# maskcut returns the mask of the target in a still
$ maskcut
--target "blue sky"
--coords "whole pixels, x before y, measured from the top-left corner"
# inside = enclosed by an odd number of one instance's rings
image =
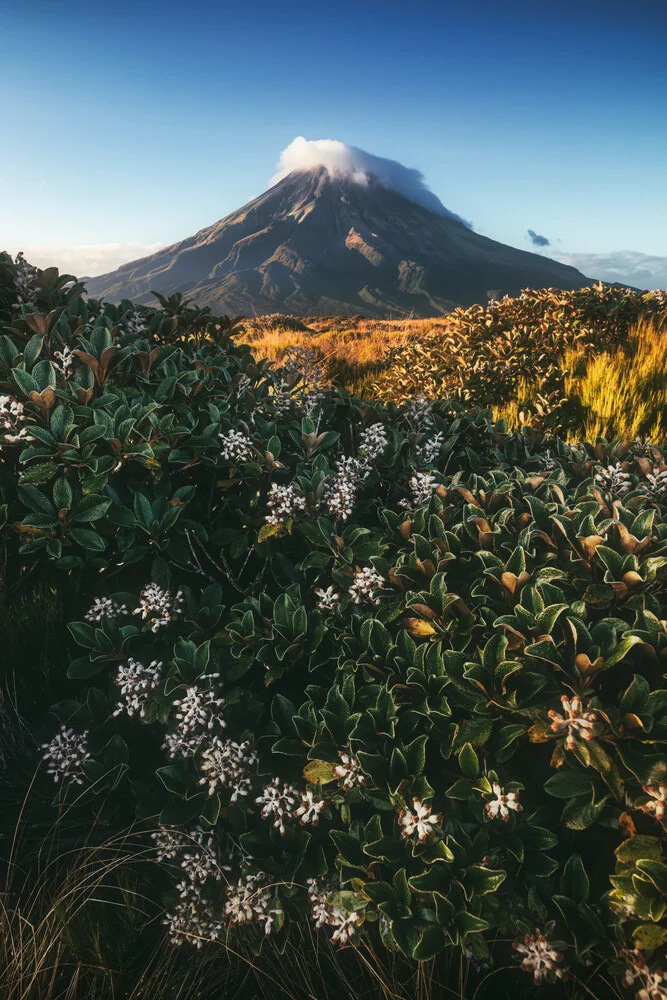
[[[542,252],[554,255],[608,255],[621,251],[667,259],[667,6],[660,0],[618,4],[588,0],[477,2],[473,4],[391,0],[323,5],[294,0],[235,3],[67,0],[0,1],[0,242],[10,250],[46,247],[61,260],[76,259],[100,271],[184,237],[224,216],[266,188],[282,150],[297,136],[337,139],[419,169],[444,204],[491,238],[529,249],[528,228],[552,241]]]

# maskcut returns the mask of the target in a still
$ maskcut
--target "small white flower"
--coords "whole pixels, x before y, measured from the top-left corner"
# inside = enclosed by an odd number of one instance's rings
[[[294,484],[282,485],[273,482],[267,496],[267,505],[269,509],[269,514],[265,516],[265,521],[270,524],[279,525],[284,523],[306,509],[305,497],[297,492],[297,488]]]
[[[359,451],[359,455],[364,464],[372,462],[379,458],[389,444],[388,439],[387,432],[383,424],[378,422],[371,425],[362,432],[360,440]]]
[[[321,610],[337,610],[340,598],[340,594],[336,592],[334,586],[330,586],[325,590],[317,587],[314,592],[318,596],[317,607]]]
[[[427,466],[432,464],[437,460],[444,443],[444,434],[438,431],[436,434],[419,444],[416,450],[416,460],[418,465],[423,466]]]
[[[70,370],[74,364],[75,358],[73,350],[69,347],[65,346],[62,351],[55,351],[53,357],[53,365],[66,380],[70,374]]]
[[[646,795],[650,796],[650,800],[645,804],[640,807],[641,811],[649,815],[653,816],[660,821],[664,819],[667,808],[667,782],[662,781],[657,785],[654,784],[643,786],[643,790]]]
[[[492,785],[492,790],[495,797],[485,805],[485,809],[489,818],[494,819],[499,816],[503,821],[507,822],[511,811],[521,811],[522,807],[519,801],[517,792],[505,793],[498,783],[494,782]]]
[[[399,825],[403,826],[402,836],[406,838],[417,832],[419,842],[424,842],[428,836],[434,832],[434,828],[442,819],[441,815],[431,813],[429,806],[421,802],[418,798],[414,796],[412,810],[401,810],[398,819]]]
[[[352,788],[356,785],[362,785],[366,784],[367,780],[356,758],[342,751],[338,751],[341,762],[339,765],[335,765],[334,770],[336,777],[343,781],[343,789],[348,790]]]
[[[78,734],[72,729],[62,725],[59,731],[50,742],[42,745],[44,750],[43,759],[47,764],[47,773],[53,776],[55,783],[69,781],[75,784],[83,784],[83,775],[82,764],[91,757],[87,749],[88,730]]]
[[[220,788],[231,789],[230,801],[234,803],[241,797],[247,796],[251,790],[251,779],[249,771],[257,761],[257,755],[250,748],[250,742],[237,743],[231,740],[222,741],[218,736],[213,743],[203,751],[200,764],[205,776],[200,779],[200,784],[208,786],[208,794],[212,795]]]
[[[1,395],[0,400],[0,443],[11,444],[26,443],[33,440],[24,423],[26,416],[23,404],[9,395]]]
[[[357,460],[353,458],[342,457],[335,465],[336,469],[336,476],[325,491],[324,498],[328,511],[335,520],[347,520],[353,512],[358,486],[362,479],[362,468]]]
[[[521,967],[532,974],[536,984],[544,984],[550,972],[560,979],[563,975],[563,971],[558,964],[562,962],[563,955],[552,947],[545,935],[536,932],[535,934],[527,934],[521,942],[513,942],[513,948],[523,956]]]
[[[310,824],[314,826],[318,824],[321,811],[325,808],[326,804],[325,800],[321,799],[315,799],[313,791],[309,789],[301,793],[301,803],[297,809],[293,813],[294,817],[298,819],[301,825]]]
[[[250,461],[254,454],[251,442],[246,435],[241,432],[232,429],[218,435],[221,446],[221,456],[224,460],[237,463]]]
[[[286,819],[292,816],[299,802],[299,794],[294,788],[286,783],[281,782],[279,778],[275,776],[269,784],[265,785],[261,794],[254,801],[262,806],[261,815],[263,819],[273,819],[273,826],[280,830],[281,836],[285,834],[286,827],[285,825]]]
[[[355,573],[353,584],[349,587],[348,592],[356,605],[364,602],[379,603],[380,598],[375,593],[384,587],[385,580],[378,571],[373,567],[367,567],[362,569],[358,569]]]
[[[140,614],[142,619],[150,622],[152,632],[157,632],[159,628],[170,624],[174,619],[176,615],[183,611],[180,606],[183,602],[183,596],[180,590],[173,596],[169,590],[165,590],[155,583],[151,583],[141,591],[139,608],[134,609],[133,614]]]
[[[104,620],[113,619],[128,614],[127,609],[125,605],[118,604],[114,599],[105,597],[96,597],[91,607],[84,618],[89,622],[97,624]]]
[[[613,494],[620,495],[628,492],[631,488],[631,478],[629,474],[623,471],[621,463],[619,462],[614,465],[610,465],[604,468],[600,468],[594,477],[595,484]]]
[[[192,891],[187,898],[181,898],[170,912],[167,912],[162,922],[167,926],[170,940],[173,945],[180,946],[186,941],[195,945],[200,950],[204,943],[219,940],[225,929],[224,921],[216,916],[214,905],[211,901],[203,899],[200,894]]]
[[[580,697],[574,696],[571,700],[565,694],[561,698],[564,716],[552,709],[547,715],[551,720],[551,730],[561,735],[566,732],[565,745],[566,749],[571,750],[575,748],[577,743],[577,737],[586,741],[592,740],[595,735],[595,730],[598,723],[598,714],[593,711],[582,711],[583,706]]]
[[[327,923],[335,929],[332,935],[332,941],[337,942],[343,945],[354,936],[356,930],[361,920],[361,914],[356,911],[345,913],[339,909],[334,909]]]
[[[417,472],[411,478],[409,483],[412,494],[412,501],[405,499],[399,502],[402,507],[418,507],[429,503],[432,495],[438,484],[435,476],[429,473]]]
[[[130,657],[127,665],[120,665],[114,682],[120,687],[121,700],[113,713],[114,717],[124,712],[129,716],[139,715],[141,719],[145,718],[146,707],[150,697],[158,687],[162,677],[163,662],[153,661],[147,668]]]
[[[270,934],[277,916],[282,913],[281,906],[275,905],[275,898],[270,888],[266,884],[266,877],[262,872],[240,878],[235,886],[230,887],[227,891],[227,899],[224,906],[224,914],[231,924],[241,924],[251,922],[258,922],[264,925],[264,930],[266,935]]]
[[[667,469],[663,469],[661,472],[656,469],[655,468],[654,473],[646,473],[646,479],[648,483],[650,492],[656,495],[667,493]]]

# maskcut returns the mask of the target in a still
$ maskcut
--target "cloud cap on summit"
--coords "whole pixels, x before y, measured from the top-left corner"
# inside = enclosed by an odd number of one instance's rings
[[[345,177],[362,185],[368,184],[368,174],[373,174],[385,188],[399,194],[437,214],[458,220],[471,229],[472,224],[446,208],[425,182],[422,172],[415,168],[410,168],[392,159],[377,156],[357,147],[332,139],[309,140],[299,135],[282,152],[276,173],[270,183],[274,185],[291,173],[309,171],[324,167],[331,177]]]

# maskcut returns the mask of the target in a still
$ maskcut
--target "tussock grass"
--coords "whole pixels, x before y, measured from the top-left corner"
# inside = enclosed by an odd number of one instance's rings
[[[391,352],[406,347],[411,340],[435,329],[445,327],[445,320],[371,320],[360,317],[335,317],[309,318],[302,322],[291,317],[269,316],[245,322],[240,340],[249,343],[255,356],[279,363],[290,346],[306,347],[314,351],[317,357],[326,363],[328,375],[335,383],[354,393],[368,396],[375,381],[391,364]]]
[[[600,437],[611,439],[644,436],[655,442],[667,438],[667,322],[642,319],[630,331],[627,341],[614,350],[591,356],[573,349],[565,353],[564,366],[570,372],[565,381],[566,395],[582,410],[578,432],[584,439],[593,441]]]

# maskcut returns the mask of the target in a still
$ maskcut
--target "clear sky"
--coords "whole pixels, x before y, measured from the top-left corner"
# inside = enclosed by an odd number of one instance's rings
[[[420,169],[447,208],[472,221],[476,231],[518,247],[531,248],[528,228],[552,241],[542,253],[609,255],[621,250],[667,258],[667,4],[662,0],[559,0],[477,0],[473,3],[423,0],[343,0],[331,5],[302,0],[228,2],[133,0],[0,0],[0,243],[11,250],[49,245],[71,253],[94,244],[99,272],[118,265],[113,253],[132,260],[160,244],[175,242],[226,215],[266,188],[282,150],[297,136],[337,139]]]

